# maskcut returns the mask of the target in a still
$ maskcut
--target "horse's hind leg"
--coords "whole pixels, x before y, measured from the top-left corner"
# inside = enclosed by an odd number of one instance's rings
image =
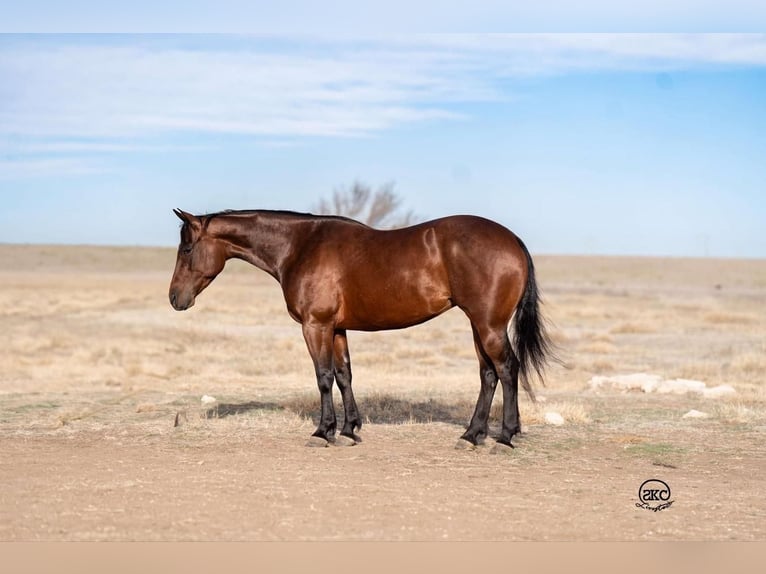
[[[350,445],[362,441],[355,433],[356,429],[361,429],[362,423],[357,407],[351,386],[352,380],[351,366],[347,338],[345,330],[335,331],[333,342],[334,356],[334,366],[335,380],[340,390],[344,408],[345,420],[338,444],[344,443]]]
[[[472,325],[475,347],[479,362],[479,368],[481,386],[474,413],[467,429],[457,444],[457,448],[466,447],[464,440],[471,445],[477,445],[483,442],[488,433],[488,420],[492,402],[495,392],[498,379],[498,375],[482,344],[476,328]]]
[[[503,394],[503,418],[501,434],[497,442],[512,447],[511,440],[514,435],[520,432],[520,420],[518,406],[518,388],[519,362],[512,349],[505,322],[502,326],[492,328],[476,326],[482,346],[493,365],[502,386]]]

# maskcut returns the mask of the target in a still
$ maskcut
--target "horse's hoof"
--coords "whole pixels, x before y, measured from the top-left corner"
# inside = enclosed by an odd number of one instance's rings
[[[467,450],[471,451],[476,450],[476,445],[462,438],[457,441],[455,445],[455,450]]]
[[[502,455],[509,455],[513,453],[514,448],[512,445],[499,442],[497,442],[492,448],[490,452],[491,454]]]
[[[311,436],[308,440],[306,444],[307,447],[320,448],[325,448],[329,446],[329,442],[325,439],[321,437],[315,436]]]
[[[334,443],[335,446],[341,446],[346,447],[351,446],[355,446],[357,443],[356,439],[345,435],[339,435]]]

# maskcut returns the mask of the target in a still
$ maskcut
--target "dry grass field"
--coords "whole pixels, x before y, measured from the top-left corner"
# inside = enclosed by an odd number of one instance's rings
[[[349,333],[356,396],[365,421],[357,447],[305,448],[318,414],[318,394],[299,326],[287,316],[277,282],[258,270],[233,261],[188,312],[173,312],[165,296],[176,256],[173,249],[16,246],[0,245],[0,540],[766,540],[766,442],[766,261],[569,257],[537,257],[538,273],[552,332],[565,364],[551,366],[537,405],[521,398],[523,432],[510,455],[491,454],[491,442],[471,452],[453,449],[470,416],[480,386],[468,320],[457,309],[421,326],[397,332]],[[643,373],[733,386],[737,394],[722,398],[589,388],[591,376]],[[655,477],[671,486],[673,506],[658,513],[636,507],[639,484]],[[548,411],[561,414],[563,425],[546,424]],[[709,414],[705,419],[681,418],[692,409]],[[203,406],[203,395],[215,396],[215,405]]]

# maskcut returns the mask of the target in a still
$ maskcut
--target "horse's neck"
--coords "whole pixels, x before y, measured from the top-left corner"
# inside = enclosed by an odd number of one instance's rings
[[[294,249],[298,227],[308,222],[291,221],[271,216],[267,213],[258,213],[244,216],[226,216],[218,218],[218,228],[216,234],[227,242],[228,248],[227,258],[238,258],[246,261],[270,274],[280,281],[285,262]]]

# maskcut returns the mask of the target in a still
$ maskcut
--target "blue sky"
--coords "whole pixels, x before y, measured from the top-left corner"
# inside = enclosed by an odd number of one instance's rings
[[[685,34],[411,35],[327,38],[295,34],[242,36],[224,35],[0,35],[0,242],[175,245],[178,224],[170,209],[204,212],[228,208],[311,209],[319,198],[358,179],[376,187],[392,180],[407,206],[426,219],[456,213],[474,213],[496,219],[521,235],[533,252],[695,256],[766,257],[766,55],[766,36],[749,34]]]

